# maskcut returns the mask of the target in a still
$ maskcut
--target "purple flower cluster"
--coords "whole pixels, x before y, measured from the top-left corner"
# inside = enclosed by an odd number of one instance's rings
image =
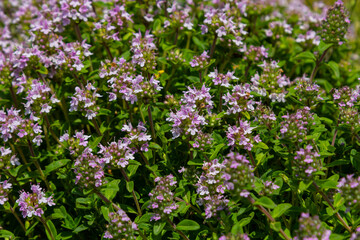
[[[345,39],[344,37],[347,32],[348,27],[350,23],[350,21],[348,17],[348,14],[345,9],[342,0],[338,0],[333,6],[329,8],[326,14],[326,18],[322,21],[320,35],[323,41],[327,43],[337,43],[340,45],[342,45]]]
[[[164,177],[159,177],[155,178],[156,186],[149,194],[150,198],[148,208],[152,209],[156,213],[149,219],[157,221],[162,218],[166,218],[172,214],[179,206],[174,200],[174,194],[172,191],[175,187],[176,183],[177,183],[173,175],[169,175]]]
[[[0,154],[1,152],[0,159],[0,169],[7,171],[15,166],[20,165],[19,159],[17,158],[15,154],[12,154],[12,150],[10,148],[0,147]]]
[[[320,43],[320,36],[316,34],[316,32],[312,30],[308,30],[305,34],[299,34],[296,39],[296,42],[300,43],[304,43],[306,45],[314,45],[318,46]]]
[[[310,107],[310,106],[314,106],[316,100],[317,102],[324,99],[320,96],[325,92],[319,88],[321,87],[315,83],[312,83],[309,78],[306,78],[305,75],[304,76],[299,78],[295,79],[296,83],[295,82],[296,85],[294,89],[296,90],[296,95],[299,96],[299,101],[305,104]]]
[[[193,24],[191,20],[191,16],[189,15],[192,9],[189,5],[181,6],[178,2],[174,1],[171,7],[167,8],[167,12],[169,13],[168,19],[164,23],[164,28],[170,27],[174,29],[184,30],[185,27],[188,31],[193,29]]]
[[[194,68],[194,70],[199,71],[203,70],[207,67],[209,66],[210,62],[210,57],[207,52],[208,51],[204,51],[200,56],[194,56],[192,60],[191,59],[190,63],[189,63],[192,68]]]
[[[205,84],[199,90],[194,87],[195,88],[192,88],[188,87],[188,90],[183,92],[183,96],[180,101],[179,103],[185,105],[190,108],[200,113],[204,113],[211,114],[211,108],[212,110],[214,104],[212,100],[211,99],[212,97],[210,93],[210,88],[206,88]]]
[[[299,221],[300,225],[299,228],[296,232],[296,237],[295,235],[294,240],[330,240],[331,230],[327,230],[326,228],[321,225],[321,222],[318,216],[311,217],[310,214],[306,213],[302,213],[300,219],[299,217]]]
[[[116,212],[110,212],[109,215],[109,224],[107,225],[107,229],[105,233],[104,238],[113,239],[120,239],[135,240],[136,238],[134,234],[135,231],[138,230],[136,223],[132,222],[130,218],[127,216],[126,212],[121,209],[120,209]]]
[[[347,175],[347,176],[340,179],[337,187],[338,187],[342,197],[344,197],[346,205],[358,208],[360,207],[360,177],[355,178],[353,174],[351,175]]]
[[[1,182],[0,183],[0,205],[4,205],[8,200],[8,194],[11,188],[12,188],[12,184],[7,181],[9,180],[5,180]]]
[[[204,133],[200,131],[195,137],[191,146],[197,150],[204,152],[208,149],[210,149],[212,146],[213,139],[210,134],[206,133]]]
[[[84,135],[84,131],[83,130],[81,131],[75,131],[75,135],[74,133],[73,137],[70,137],[69,133],[66,133],[60,137],[60,141],[65,147],[69,149],[71,155],[75,156],[76,157],[82,153],[88,146],[88,139],[91,137],[88,135]],[[87,149],[90,150],[91,152],[91,149]]]
[[[235,14],[239,10],[235,6],[232,10],[229,4],[225,8],[216,8],[210,7],[205,10],[205,15],[204,24],[200,25],[201,27],[202,34],[208,33],[215,33],[217,37],[221,41],[227,40],[229,47],[233,44],[238,47],[243,46],[243,36],[247,34],[245,30],[246,25],[241,22],[241,18]],[[229,35],[233,35],[233,38],[230,38]]]
[[[238,78],[234,76],[234,72],[232,72],[228,71],[226,74],[218,73],[218,70],[216,69],[207,76],[213,81],[214,85],[219,85],[228,88],[230,87],[230,81],[235,80],[239,79]]]
[[[259,124],[262,124],[268,127],[269,129],[274,124],[276,120],[276,116],[272,110],[271,109],[271,108],[263,104],[259,103],[258,104],[254,110],[253,113],[255,116],[255,122],[259,122]]]
[[[277,39],[286,34],[291,35],[293,30],[291,26],[284,20],[282,21],[273,21],[269,23],[269,29],[265,30],[265,33],[267,37],[273,37]]]
[[[258,134],[254,137],[252,137],[252,130],[256,128],[255,127],[251,127],[249,122],[247,121],[243,121],[239,120],[239,127],[235,126],[229,126],[227,131],[226,132],[227,137],[229,144],[227,145],[234,147],[241,147],[249,151],[251,151],[254,142],[259,143],[257,142],[261,142],[260,136]]]
[[[50,112],[52,108],[52,104],[58,103],[59,101],[48,86],[44,83],[38,80],[34,79],[29,87],[27,91],[27,96],[24,98],[28,101],[24,104],[25,109],[25,113],[37,116],[39,116],[44,113],[50,113]]]
[[[53,198],[52,196],[48,197],[47,198],[45,193],[40,186],[41,185],[31,185],[31,187],[32,193],[26,192],[23,189],[20,193],[19,199],[16,200],[19,206],[21,211],[24,218],[29,217],[36,216],[41,217],[44,213],[44,208],[46,205],[51,206],[55,205],[54,201],[53,203]]]
[[[351,235],[350,239],[348,240],[355,240],[360,239],[360,228],[359,226],[356,230],[356,232],[353,232]]]
[[[285,102],[285,95],[287,92],[285,89],[286,86],[290,85],[289,79],[284,75],[282,75],[282,69],[278,66],[278,62],[275,61],[269,62],[264,61],[262,65],[258,65],[264,70],[260,76],[257,72],[254,77],[251,78],[251,82],[253,83],[252,90],[263,96],[267,96],[268,95],[270,99],[274,102]]]
[[[0,109],[0,125],[1,137],[6,143],[10,139],[16,139],[15,142],[20,142],[28,144],[28,141],[33,143],[39,146],[42,142],[42,136],[40,135],[42,132],[41,127],[38,123],[34,123],[31,119],[23,119],[19,114],[20,110],[16,110],[15,108],[11,107],[11,108],[6,110],[6,112]]]
[[[203,172],[195,186],[197,187],[197,193],[199,194],[198,203],[200,205],[204,205],[205,209],[205,218],[207,219],[212,217],[217,216],[217,212],[221,211],[227,208],[227,204],[229,201],[224,194],[226,187],[224,184],[224,180],[222,176],[225,166],[222,162],[221,164],[218,159],[215,159],[210,162],[204,162],[203,167],[202,165]]]
[[[246,233],[239,234],[235,234],[229,233],[229,234],[221,236],[218,240],[250,240],[250,239]]]
[[[143,122],[139,122],[137,127],[135,128],[133,127],[131,123],[127,124],[123,124],[122,131],[126,132],[127,134],[124,138],[125,141],[129,143],[129,146],[133,148],[131,149],[135,152],[141,151],[143,152],[147,152],[149,144],[147,143],[151,140],[151,136],[147,134],[147,130],[144,123]]]
[[[258,62],[262,61],[266,58],[268,58],[268,49],[267,49],[263,46],[260,47],[251,45],[247,48],[248,47],[244,46],[244,50],[246,50],[244,54],[245,55],[243,59],[252,62]]]
[[[181,50],[177,49],[175,50],[171,50],[168,54],[167,59],[166,57],[167,61],[172,62],[172,64],[177,65],[184,64],[186,61],[183,56],[183,54],[179,51]]]
[[[338,104],[339,107],[353,107],[360,97],[360,90],[359,88],[353,89],[347,86],[345,86],[339,89],[335,89],[333,95],[334,102]]]
[[[132,51],[134,55],[132,57],[132,63],[141,67],[142,70],[150,72],[154,70],[156,66],[155,52],[157,49],[156,45],[154,44],[154,40],[153,35],[148,32],[147,30],[143,38],[141,32],[137,33],[134,33],[134,37],[132,41],[131,47],[131,51]]]
[[[64,25],[69,25],[71,20],[76,21],[88,21],[88,18],[95,17],[95,15],[93,11],[92,10],[92,5],[91,7],[92,1],[90,0],[60,0],[59,5],[60,3],[61,15],[62,21]]]
[[[97,93],[97,88],[95,87],[90,83],[88,83],[85,88],[76,87],[75,90],[76,92],[72,98],[71,96],[70,108],[69,110],[70,112],[74,111],[78,111],[85,112],[85,117],[90,120],[95,118],[98,113],[99,108],[96,104],[96,101],[98,97],[102,97],[101,95]]]
[[[288,114],[281,117],[285,120],[280,123],[281,128],[280,131],[282,133],[282,137],[285,138],[289,139],[295,142],[303,142],[308,134],[312,125],[315,125],[313,113],[310,112],[310,108],[309,107],[305,107],[302,109],[298,109],[296,113],[292,114]]]
[[[244,84],[242,85],[235,85],[232,90],[232,92],[228,92],[223,96],[224,102],[224,106],[225,104],[228,108],[226,112],[228,114],[235,114],[247,111],[251,111],[254,110],[254,106],[255,102],[252,100],[253,96],[251,94],[251,89],[249,84]]]
[[[320,154],[315,151],[313,151],[313,146],[311,145],[307,145],[304,150],[302,147],[299,151],[296,151],[296,155],[294,158],[294,167],[293,165],[294,172],[296,177],[303,179],[308,179],[313,178],[315,173],[319,172],[322,168],[322,164],[320,158],[319,160]]]
[[[124,141],[120,140],[117,142],[110,142],[108,146],[104,146],[100,144],[99,145],[100,149],[99,154],[103,155],[102,156],[100,161],[98,162],[109,164],[117,168],[122,167],[120,168],[124,168],[129,164],[129,160],[135,159],[134,158],[133,154],[134,154],[133,150],[129,147],[129,141]]]
[[[267,181],[262,181],[263,183],[264,189],[263,187],[262,193],[265,195],[270,195],[274,193],[274,191],[275,191],[281,187],[277,185],[273,182],[275,181],[265,180]]]
[[[233,195],[237,196],[246,197],[251,193],[248,191],[254,188],[255,179],[252,167],[249,162],[244,155],[238,153],[230,152],[226,157],[223,163],[224,167],[225,167],[223,173],[222,178],[226,181],[224,182],[226,189],[230,191]]]
[[[98,188],[104,184],[104,178],[105,174],[103,168],[104,163],[103,163],[102,159],[91,153],[91,149],[87,148],[82,152],[82,154],[77,157],[74,164],[74,170],[76,177],[75,184],[79,184],[81,187],[90,188]]]

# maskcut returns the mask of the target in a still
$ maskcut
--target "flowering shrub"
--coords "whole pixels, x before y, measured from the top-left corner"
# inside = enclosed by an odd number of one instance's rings
[[[311,0],[75,0],[5,0],[0,3],[0,239],[139,239],[232,240],[269,239],[355,240],[360,238],[360,122],[359,1],[330,0],[322,2]]]

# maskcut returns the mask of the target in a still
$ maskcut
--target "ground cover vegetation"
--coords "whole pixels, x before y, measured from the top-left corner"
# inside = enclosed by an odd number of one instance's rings
[[[320,239],[360,239],[360,122],[359,109],[360,87],[357,1],[318,2],[293,0],[152,0],[132,1],[110,0],[3,0],[0,5],[0,238],[11,239],[216,239]]]

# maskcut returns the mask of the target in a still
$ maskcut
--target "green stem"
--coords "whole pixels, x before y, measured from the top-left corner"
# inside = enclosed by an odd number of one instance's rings
[[[135,202],[139,217],[140,216],[142,216],[142,212],[137,198],[135,193],[133,189],[132,192],[132,194],[134,201]],[[123,168],[120,169],[120,170],[126,181],[126,182],[130,182],[130,180]]]
[[[251,204],[258,208],[261,212],[265,214],[265,215],[270,221],[271,222],[276,222],[276,221],[271,215],[263,206],[255,204],[255,200],[250,196],[247,198],[250,200]],[[281,228],[279,231],[282,236],[287,240],[291,240]]]
[[[10,206],[10,210],[21,226],[24,232],[26,233],[26,229],[24,224],[19,217],[13,208]]]
[[[257,166],[251,151],[247,150],[248,153],[252,164],[254,166],[255,172],[255,174],[258,178],[259,176],[259,172],[258,174]]]
[[[333,210],[337,210],[335,208],[328,197],[327,196],[314,181],[313,183],[312,183],[315,188],[319,194],[320,194]],[[335,213],[335,214],[337,218],[342,224],[346,229],[348,231],[351,233],[352,231],[351,229],[344,220],[338,212]]]
[[[29,139],[28,141],[27,139],[29,149],[30,151],[30,153],[33,158],[34,159],[32,159],[41,176],[43,181],[44,181],[46,186],[48,190],[50,190],[50,186],[37,160],[35,157],[36,157],[33,149],[32,144]]]
[[[322,54],[319,59],[316,60],[316,63],[314,68],[311,74],[310,78],[310,82],[312,82],[313,81],[315,77],[317,72],[320,65],[320,64],[324,58],[326,54],[331,47],[331,46],[327,48]]]
[[[46,222],[43,218],[42,216],[38,218],[40,219],[40,220],[44,226],[46,230],[49,234],[51,239],[54,240],[55,240],[55,238],[52,232],[48,226]]]
[[[210,53],[210,58],[212,58],[214,53],[215,48],[217,39],[217,35],[215,32],[215,34],[211,48]]]
[[[188,240],[190,239],[180,230],[176,229],[176,225],[168,218],[167,217],[167,222],[170,224],[174,231],[176,231],[183,239]]]
[[[148,116],[150,124],[151,132],[153,141],[155,142],[156,140],[156,138],[154,126],[152,115],[151,109],[149,104],[148,106]]]

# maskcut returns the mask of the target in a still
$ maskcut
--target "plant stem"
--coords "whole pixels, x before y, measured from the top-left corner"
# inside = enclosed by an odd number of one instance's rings
[[[276,221],[271,215],[264,207],[260,205],[256,205],[255,202],[255,200],[250,196],[247,198],[250,200],[251,204],[258,208],[262,213],[264,213],[267,218],[272,222],[276,222]],[[281,228],[279,231],[282,236],[287,240],[291,240]]]
[[[44,116],[46,124],[49,130],[49,131],[54,139],[58,144],[62,145],[62,144],[59,139],[51,128],[49,120],[47,115],[45,114]]]
[[[221,112],[222,112],[222,104],[223,90],[221,85],[219,85],[219,90],[220,94],[219,99],[219,106],[218,111]]]
[[[100,130],[99,126],[95,118],[94,119],[93,117],[92,122],[94,125],[96,131],[99,136],[102,136],[102,134]]]
[[[151,132],[153,141],[156,141],[156,138],[154,126],[152,115],[151,109],[149,104],[148,106],[148,116],[150,124]]]
[[[202,83],[202,73],[200,69],[199,74],[200,83]]]
[[[247,150],[248,153],[252,164],[255,170],[255,174],[258,178],[259,176],[259,174],[257,168],[256,163],[253,156],[251,151]]]
[[[337,128],[339,124],[339,122],[338,120],[337,126],[334,133],[334,137],[333,135],[331,146],[334,146],[335,145],[335,141],[337,136],[338,130]],[[325,175],[325,179],[327,179],[328,174],[329,170],[329,167],[327,167]],[[329,156],[327,160],[327,165],[330,164],[331,160],[331,157],[333,156]]]
[[[179,30],[179,28],[176,28],[174,41],[173,45],[176,45],[178,40]]]
[[[310,78],[310,82],[311,84],[314,79],[320,65],[320,64],[324,58],[326,54],[331,47],[331,46],[327,48],[322,54],[319,59],[316,60],[316,63],[314,68],[311,74]]]
[[[13,88],[12,84],[10,82],[10,90],[11,96],[13,100],[15,107],[16,108],[18,108],[18,105],[16,95]]]
[[[98,191],[94,189],[93,192],[98,195],[100,199],[101,199],[108,204],[111,204],[116,211],[120,210],[120,207],[119,207],[107,198],[101,193]]]
[[[141,104],[139,100],[138,102],[138,106],[141,117],[142,120],[144,124],[146,123],[144,115],[142,111]]]
[[[24,232],[26,233],[26,229],[25,226],[15,211],[11,206],[10,204],[10,210],[21,226]]]
[[[215,48],[217,39],[217,35],[215,32],[215,34],[211,48],[210,53],[210,58],[212,58],[214,53]]]
[[[180,230],[176,229],[176,225],[168,218],[167,217],[167,222],[170,224],[174,231],[175,231],[182,236],[183,239],[188,240],[190,239]]]
[[[109,47],[105,41],[103,41],[103,44],[109,57],[112,62],[113,60],[114,59]]]
[[[52,232],[49,228],[45,220],[44,220],[42,216],[38,218],[40,219],[40,220],[44,226],[46,230],[49,234],[52,240],[55,240],[55,237],[54,237]]]
[[[142,212],[137,198],[135,193],[133,189],[132,192],[132,194],[134,201],[135,202],[139,217],[140,216],[142,216]],[[130,180],[123,168],[120,169],[120,170],[126,181],[126,182],[130,182]]]
[[[78,23],[74,21],[74,28],[76,35],[77,38],[80,43],[84,40],[83,39],[81,35],[81,31],[80,30],[79,25]]]
[[[27,139],[29,149],[30,151],[31,156],[33,157],[33,161],[41,176],[43,181],[44,181],[46,186],[49,191],[50,189],[50,187],[48,182],[41,168],[41,167],[38,162],[35,158],[36,157],[33,149],[32,144],[29,139],[28,141]]]
[[[333,210],[337,210],[335,208],[328,197],[327,196],[314,181],[313,183],[312,183],[315,188],[319,194],[320,194]],[[337,218],[342,224],[346,229],[348,231],[351,233],[352,231],[350,227],[349,227],[341,216],[337,211],[335,214]]]

